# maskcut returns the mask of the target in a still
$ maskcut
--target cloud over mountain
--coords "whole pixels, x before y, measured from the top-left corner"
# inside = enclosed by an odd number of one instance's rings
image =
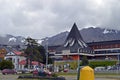
[[[79,29],[83,29],[81,28],[92,26],[105,28],[118,29],[120,30],[120,15],[119,17],[120,9],[120,1],[118,0],[49,0],[51,1],[47,0],[0,0],[0,11],[1,9],[0,16],[0,25],[1,29],[0,30],[0,34],[10,34],[15,35],[26,36],[24,37],[30,36],[34,38],[41,38],[49,36],[52,36],[58,33],[58,32],[69,31],[74,22],[76,22],[78,26]]]

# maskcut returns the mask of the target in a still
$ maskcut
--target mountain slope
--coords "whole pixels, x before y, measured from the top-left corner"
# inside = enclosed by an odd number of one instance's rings
[[[116,40],[120,40],[120,31],[118,30],[109,29],[101,28],[95,28],[91,27],[89,28],[85,28],[81,30],[80,31],[81,34],[84,41],[87,42],[92,42],[95,41],[93,42],[103,41]],[[48,43],[50,46],[53,45],[51,46],[55,45],[59,45],[63,44],[66,39],[66,37],[67,37],[69,32],[65,31],[67,32],[63,32],[52,37],[48,38]],[[43,41],[43,45],[45,45],[46,41]]]
[[[15,36],[7,34],[7,35],[2,36],[1,34],[0,37],[0,44],[3,45],[22,45],[25,39],[24,37],[20,36]]]
[[[86,42],[91,42],[95,41],[93,42],[104,41],[115,40],[119,40],[120,38],[120,31],[111,29],[107,29],[103,28],[104,29],[100,28],[96,28],[90,27],[91,28],[82,29],[80,32],[83,38]]]
[[[88,27],[90,28],[85,28],[81,30],[80,31],[82,37],[85,42],[91,42],[95,41],[93,42],[103,41],[116,40],[120,40],[120,31],[118,30],[108,29],[102,28],[98,28]],[[56,45],[60,45],[64,44],[65,41],[69,33],[67,30],[66,32],[62,32],[54,36],[50,37],[44,38],[42,42],[43,45],[47,45],[48,44],[50,46]],[[0,44],[9,45],[23,45],[24,43],[25,38],[21,36],[15,36],[7,34],[8,35],[0,35]]]

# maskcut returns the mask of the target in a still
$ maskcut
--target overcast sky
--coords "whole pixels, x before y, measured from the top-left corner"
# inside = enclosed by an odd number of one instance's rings
[[[45,37],[49,37],[57,34],[64,31],[69,31],[75,21],[79,29],[81,29],[85,27],[90,27],[92,26],[97,27],[110,28],[120,30],[120,0],[0,0],[0,34],[10,34],[14,35],[27,37],[28,36],[39,39]]]

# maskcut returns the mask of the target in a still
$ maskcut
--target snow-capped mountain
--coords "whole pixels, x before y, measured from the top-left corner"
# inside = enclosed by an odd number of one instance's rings
[[[14,37],[10,38],[9,37],[9,42],[14,41],[12,42],[16,42],[16,38]]]
[[[106,29],[104,29],[103,33],[106,34],[111,33],[115,33],[120,32],[118,30]]]
[[[3,36],[1,34],[0,37],[0,44],[3,45],[22,45],[24,42],[25,38],[21,36],[15,36],[7,34]]]
[[[85,42],[91,42],[95,41],[93,42],[103,41],[116,40],[120,40],[120,30],[109,29],[105,28],[100,28],[88,27],[90,28],[85,28],[81,30],[80,31],[81,35]],[[64,31],[66,32],[62,32],[54,36],[50,37],[43,38],[42,40],[38,40],[38,43],[44,45],[50,45],[48,46],[59,45],[64,44],[65,41],[69,33],[68,31]],[[9,45],[23,45],[25,41],[25,38],[21,36],[15,36],[6,34],[8,35],[1,35],[0,33],[0,44]]]
[[[95,41],[93,42],[103,41],[116,40],[120,40],[120,31],[119,30],[109,29],[101,28],[97,28],[89,27],[91,28],[82,29],[80,32],[83,38],[86,42],[92,42]]]
[[[85,42],[94,42],[103,41],[116,40],[120,40],[120,30],[109,29],[105,28],[100,28],[96,27],[98,28],[90,27],[89,28],[85,28],[81,30],[80,31],[81,35]],[[67,32],[63,32],[54,36],[49,38],[48,40],[48,44],[51,45],[59,45],[64,44],[64,43],[66,39],[66,37],[67,37],[69,32],[65,31]],[[44,40],[43,45],[45,42]]]

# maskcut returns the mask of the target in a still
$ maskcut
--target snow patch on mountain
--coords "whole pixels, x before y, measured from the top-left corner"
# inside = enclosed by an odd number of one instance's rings
[[[110,33],[110,31],[106,29],[102,32],[105,34]]]
[[[38,40],[37,43],[39,44],[43,44],[41,43],[45,40]]]
[[[25,41],[25,39],[23,39],[22,38],[21,43],[24,43]]]
[[[117,33],[120,31],[116,30],[114,31]]]
[[[17,39],[14,37],[10,38],[9,37],[9,42],[14,41],[12,42],[16,42]]]
[[[103,34],[114,33],[118,33],[118,31],[116,30],[108,29],[104,29]]]

